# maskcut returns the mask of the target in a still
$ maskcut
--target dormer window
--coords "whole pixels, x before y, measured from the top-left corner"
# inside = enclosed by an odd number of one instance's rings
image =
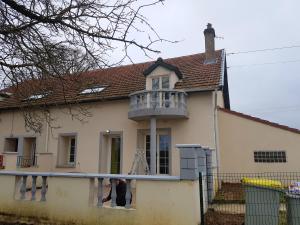
[[[170,81],[169,76],[162,76],[158,77],[152,78],[152,90],[165,89],[170,89]]]
[[[174,89],[177,82],[181,80],[183,76],[178,68],[166,62],[164,62],[162,58],[158,58],[156,62],[149,66],[143,73],[146,78],[146,90],[157,90],[161,89],[166,90]]]

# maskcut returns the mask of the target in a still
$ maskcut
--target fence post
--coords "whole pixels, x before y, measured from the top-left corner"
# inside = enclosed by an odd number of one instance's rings
[[[199,188],[200,204],[200,211],[201,225],[205,225],[205,221],[204,208],[203,190],[203,185],[202,174],[203,173],[199,172]]]

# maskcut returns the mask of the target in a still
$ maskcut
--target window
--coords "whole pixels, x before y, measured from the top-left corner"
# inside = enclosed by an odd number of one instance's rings
[[[160,79],[158,78],[153,78],[152,81],[152,90],[158,90],[160,86],[159,83]]]
[[[161,78],[162,80],[162,89],[169,89],[170,88],[169,81],[169,76],[165,76]]]
[[[76,163],[76,153],[77,143],[76,145],[77,140],[75,135],[61,135],[59,138],[58,147],[57,166],[60,167],[75,167]]]
[[[255,163],[285,163],[287,162],[286,157],[286,152],[284,151],[255,151],[254,154],[254,159]]]
[[[162,174],[169,174],[169,160],[170,142],[170,136],[168,135],[159,135],[159,173]]]
[[[49,91],[48,93],[40,94],[35,94],[31,95],[27,98],[26,98],[21,101],[32,101],[41,99],[49,95],[50,93]]]
[[[170,135],[159,134],[158,136],[157,134],[157,149],[156,154],[157,162],[156,169],[156,173],[161,174],[169,174],[169,155],[171,144],[171,140]],[[150,152],[150,135],[146,135],[145,148],[146,146],[146,159],[150,170],[151,153]]]
[[[152,78],[152,90],[165,89],[170,89],[170,87],[169,76],[162,76],[160,77]]]
[[[89,94],[98,93],[102,92],[105,88],[106,87],[90,87],[92,88],[87,88],[81,91],[80,94]]]
[[[4,148],[4,152],[18,152],[18,138],[6,138],[5,141]]]
[[[75,152],[76,142],[75,137],[73,137],[69,139],[69,162],[70,164],[74,164],[75,162]]]

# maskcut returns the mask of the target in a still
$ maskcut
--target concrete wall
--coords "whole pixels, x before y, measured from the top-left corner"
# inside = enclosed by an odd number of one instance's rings
[[[0,212],[15,214],[18,216],[34,216],[36,221],[41,217],[46,218],[54,223],[58,221],[71,222],[78,224],[93,224],[112,225],[116,224],[129,225],[153,225],[198,225],[200,221],[199,210],[199,200],[198,181],[174,181],[158,180],[154,181],[148,180],[136,180],[136,204],[134,209],[126,209],[119,207],[113,208],[106,206],[101,208],[97,208],[92,200],[93,194],[90,178],[48,177],[48,189],[45,202],[24,200],[26,201],[15,200],[16,193],[14,193],[19,191],[16,184],[17,180],[15,176],[5,175],[0,176],[1,189],[0,192]]]
[[[27,132],[24,127],[24,120],[21,113],[3,111],[0,116],[0,154],[3,150],[4,142],[4,138],[8,136],[25,136],[36,135],[37,153],[43,153],[47,152],[52,153],[51,160],[52,165],[50,170],[64,172],[99,172],[101,165],[100,151],[108,151],[100,146],[100,134],[108,130],[112,132],[122,132],[123,141],[121,169],[122,173],[129,173],[132,164],[137,145],[137,133],[139,129],[150,129],[150,121],[142,121],[136,122],[128,119],[129,100],[116,100],[114,101],[85,104],[92,116],[87,118],[85,122],[80,122],[76,119],[72,119],[67,109],[52,108],[50,112],[53,117],[57,119],[53,125],[60,127],[47,132],[46,126],[44,126],[41,134],[35,134],[31,132]],[[213,117],[213,104],[211,92],[202,92],[200,93],[189,93],[187,101],[187,105],[189,114],[189,119],[159,119],[157,122],[157,129],[166,128],[170,129],[172,146],[171,154],[171,175],[179,175],[179,154],[175,147],[175,144],[191,144],[195,143],[212,148],[215,148]],[[76,168],[57,168],[57,154],[59,135],[73,133],[77,135],[77,145]],[[10,170],[16,169],[7,166],[6,168]]]
[[[300,157],[300,134],[295,133],[258,122],[230,114],[230,113],[218,110],[219,131],[221,159],[221,172],[233,172],[237,173],[250,172],[300,172],[300,165],[299,161]],[[261,150],[272,151],[281,150],[286,151],[287,157],[287,163],[254,163],[254,151]]]

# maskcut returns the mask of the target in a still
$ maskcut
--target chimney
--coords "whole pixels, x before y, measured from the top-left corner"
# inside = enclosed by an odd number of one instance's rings
[[[208,27],[204,30],[205,42],[205,54],[206,58],[205,63],[208,64],[214,63],[216,62],[215,53],[215,31],[213,27],[212,28],[212,24],[208,23],[207,26]]]

